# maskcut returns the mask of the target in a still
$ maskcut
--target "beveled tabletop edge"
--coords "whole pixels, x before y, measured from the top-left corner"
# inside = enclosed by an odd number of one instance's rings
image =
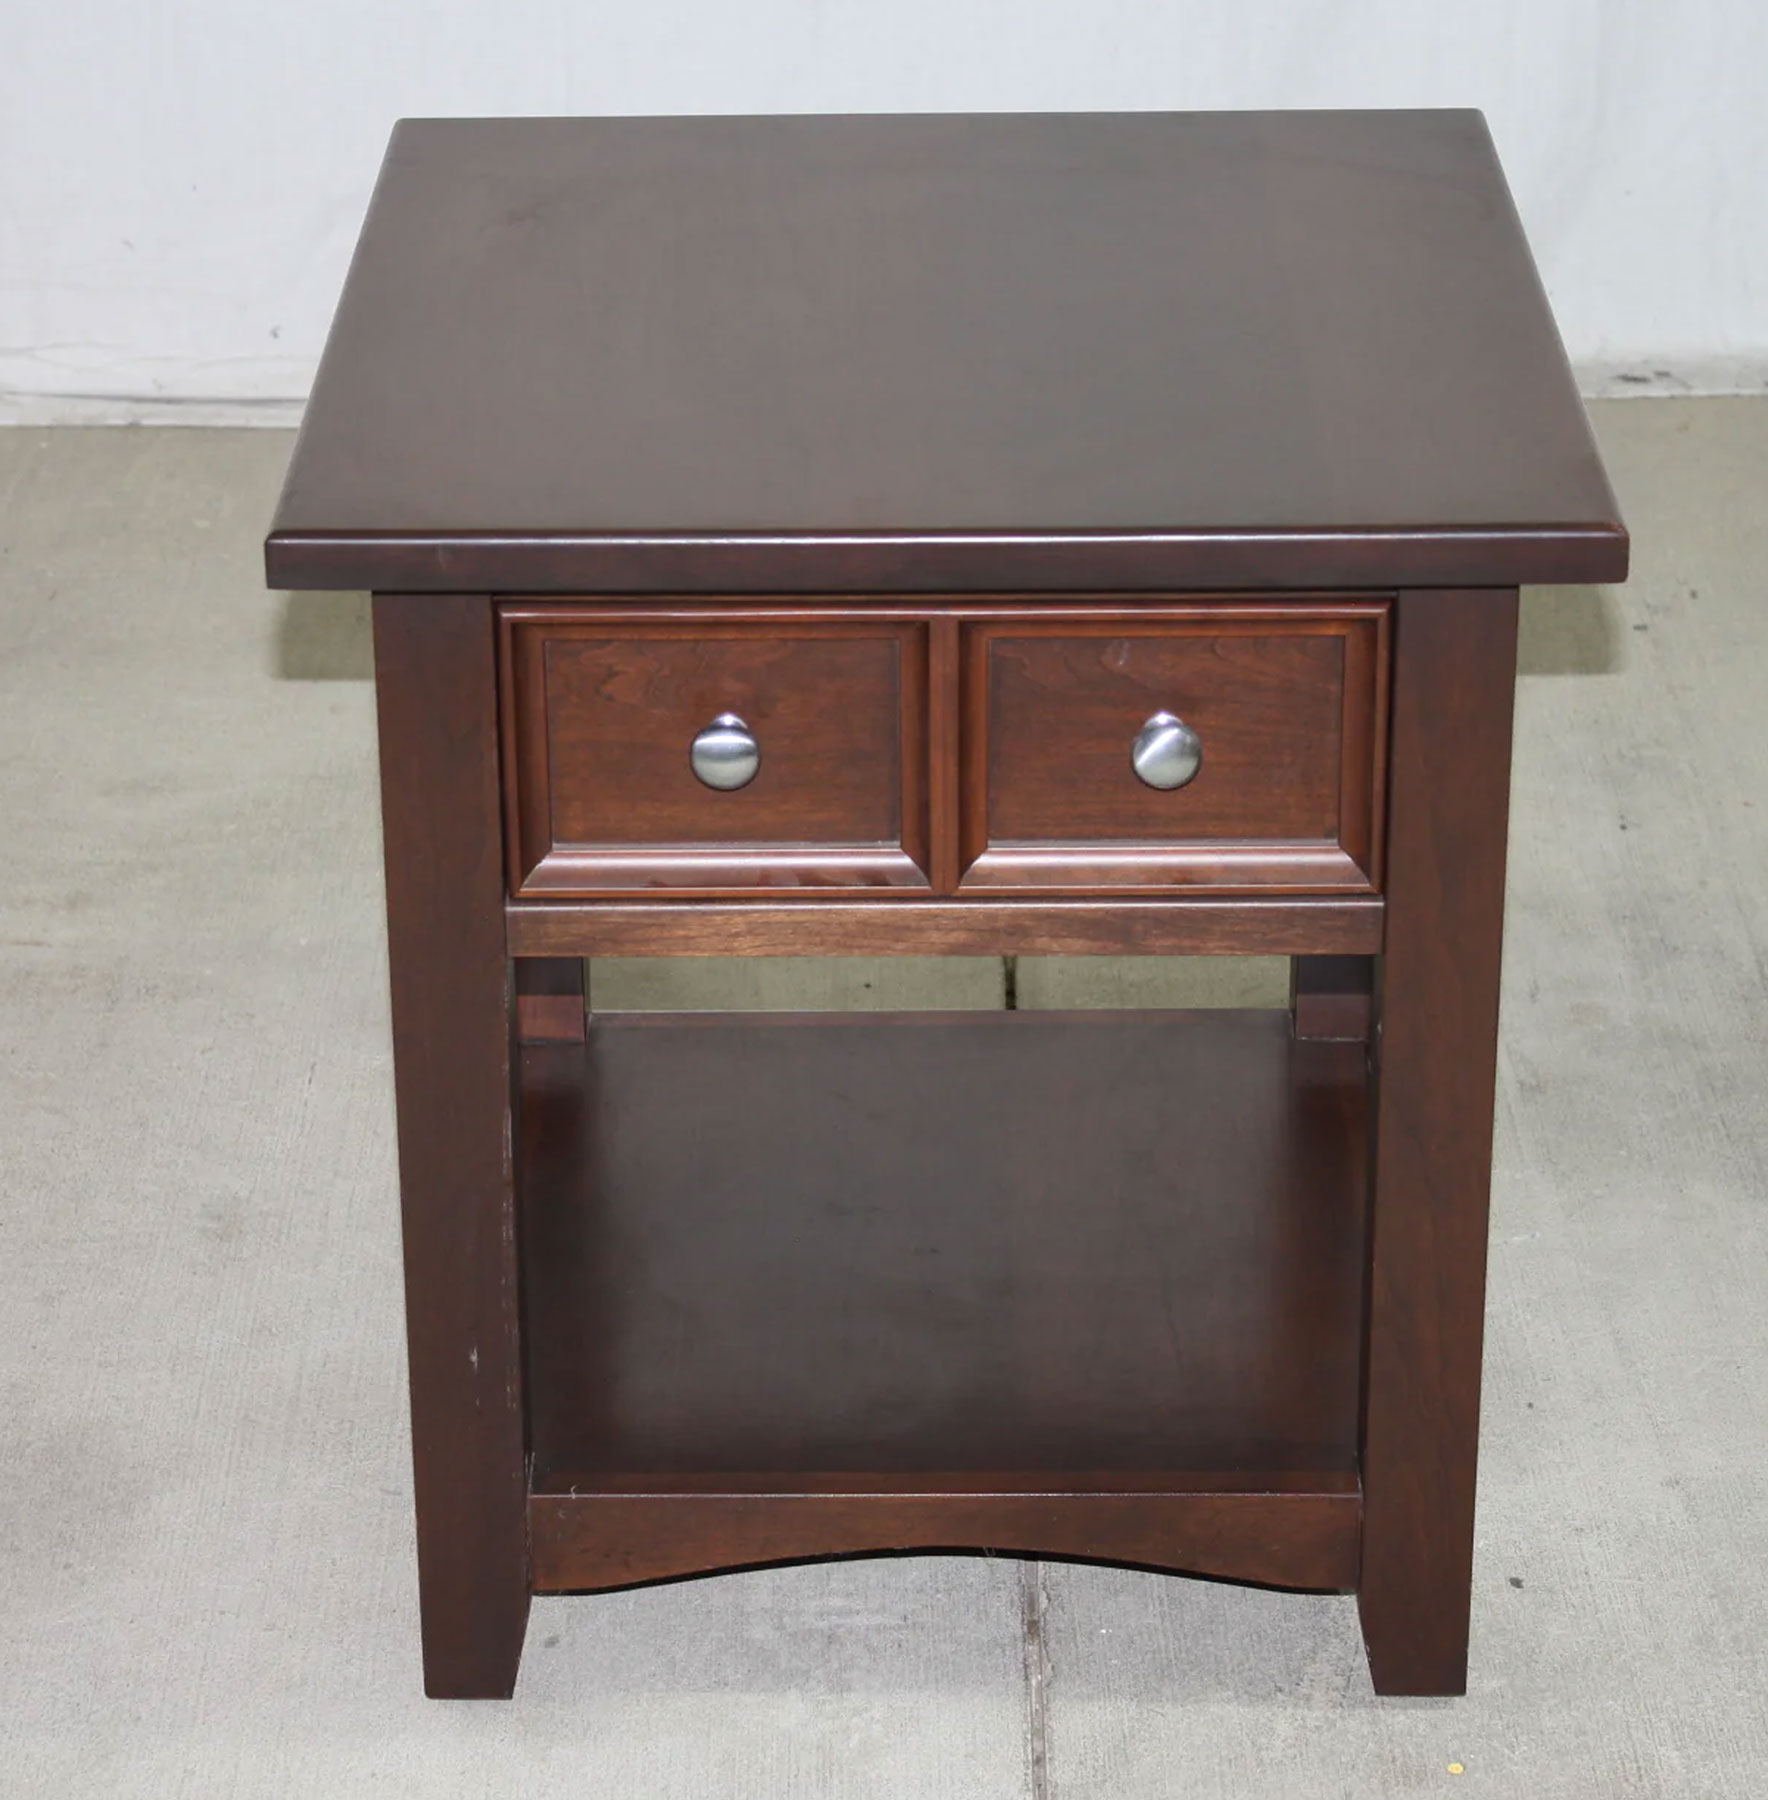
[[[264,544],[267,581],[272,588],[390,592],[667,593],[706,597],[766,594],[865,594],[1246,591],[1328,588],[1499,587],[1623,582],[1631,544],[1618,514],[1612,523],[1383,530],[993,532],[742,534],[271,533]]]
[[[1268,590],[1607,581],[1625,576],[1628,538],[1488,129],[1468,112],[430,121],[400,127],[383,166],[265,549],[273,585],[340,589],[731,594]],[[1168,355],[1125,400],[1133,359],[1105,357],[1100,379],[1026,389],[1023,370],[1089,367],[1087,321],[1116,313],[1087,272],[1114,255],[1148,269],[1148,293],[1175,303]],[[531,343],[573,330],[589,293],[613,349],[537,374],[504,330],[520,297]],[[753,480],[741,395],[724,376],[770,370],[793,428]],[[657,314],[656,297],[700,292],[690,276],[707,257],[757,289],[760,307]],[[675,364],[637,351],[686,342],[697,354],[654,426],[652,388]],[[719,203],[688,232],[658,234],[645,221],[706,191]],[[639,211],[631,217],[587,206],[584,170],[594,164]],[[950,453],[923,478],[902,473],[928,450],[928,407],[950,424]],[[975,403],[944,408],[897,375],[930,367]],[[1397,295],[1372,330],[1341,332],[1346,304],[1367,293]],[[767,322],[809,293],[827,331],[784,335]],[[940,299],[950,287],[1003,300],[978,341],[975,309]],[[1252,294],[1267,297],[1225,345],[1209,325]],[[1185,228],[1182,257],[1146,221],[1160,197]],[[1100,236],[1087,257],[1056,256],[1077,218]],[[878,231],[857,248],[844,235],[857,207]],[[905,261],[876,248],[926,237],[926,255]],[[1136,314],[1118,340],[1145,342],[1160,321]],[[978,214],[1004,224],[974,255]],[[1023,206],[1031,169],[1049,216]]]

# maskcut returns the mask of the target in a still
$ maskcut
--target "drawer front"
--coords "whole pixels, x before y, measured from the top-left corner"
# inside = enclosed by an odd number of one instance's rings
[[[500,609],[509,884],[516,895],[565,897],[661,890],[700,894],[786,888],[909,889],[927,887],[926,623],[899,618],[798,617],[728,608],[699,615],[615,607],[508,604]],[[705,732],[700,765],[712,784],[695,770],[695,743]]]
[[[1276,606],[1209,605],[977,620],[964,629],[963,888],[1103,891],[1173,887],[1305,892],[1376,891],[1380,883],[1388,603],[1377,600]],[[1155,779],[1190,778],[1166,788],[1141,779],[1132,758],[1139,738],[1162,713],[1180,723],[1166,728],[1163,765],[1157,724],[1143,747]]]

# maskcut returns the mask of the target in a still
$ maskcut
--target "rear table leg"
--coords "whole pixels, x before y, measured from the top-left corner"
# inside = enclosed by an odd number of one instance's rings
[[[519,958],[515,964],[517,1040],[523,1044],[581,1042],[586,1039],[586,999],[583,961],[575,958]]]
[[[1292,959],[1291,1008],[1296,1037],[1313,1040],[1366,1040],[1372,1031],[1374,959],[1361,956],[1298,956]]]

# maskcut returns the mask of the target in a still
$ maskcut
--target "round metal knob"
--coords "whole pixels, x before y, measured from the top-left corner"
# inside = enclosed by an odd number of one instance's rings
[[[724,791],[740,789],[753,780],[759,769],[761,757],[758,741],[739,716],[723,712],[694,738],[690,752],[690,762],[694,774],[705,786]]]
[[[1160,791],[1183,787],[1196,777],[1202,762],[1202,744],[1198,734],[1174,714],[1161,710],[1148,719],[1135,739],[1131,753],[1133,772],[1147,785]]]

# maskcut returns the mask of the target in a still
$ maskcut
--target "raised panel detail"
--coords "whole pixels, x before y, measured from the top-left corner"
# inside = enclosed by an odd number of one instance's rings
[[[1215,604],[980,619],[965,626],[963,888],[1096,891],[1153,887],[1305,892],[1378,892],[1388,604],[1377,600],[1278,606]],[[1138,738],[1160,714],[1182,721],[1201,743],[1201,764],[1180,786],[1159,788],[1138,775],[1131,756]]]
[[[506,804],[510,887],[517,896],[581,896],[651,890],[711,893],[786,888],[925,888],[927,884],[927,625],[921,621],[814,614],[661,618],[614,607],[522,605],[502,608]],[[760,751],[758,771],[738,788],[717,788],[696,774],[691,754],[696,736],[726,715],[740,720]]]

